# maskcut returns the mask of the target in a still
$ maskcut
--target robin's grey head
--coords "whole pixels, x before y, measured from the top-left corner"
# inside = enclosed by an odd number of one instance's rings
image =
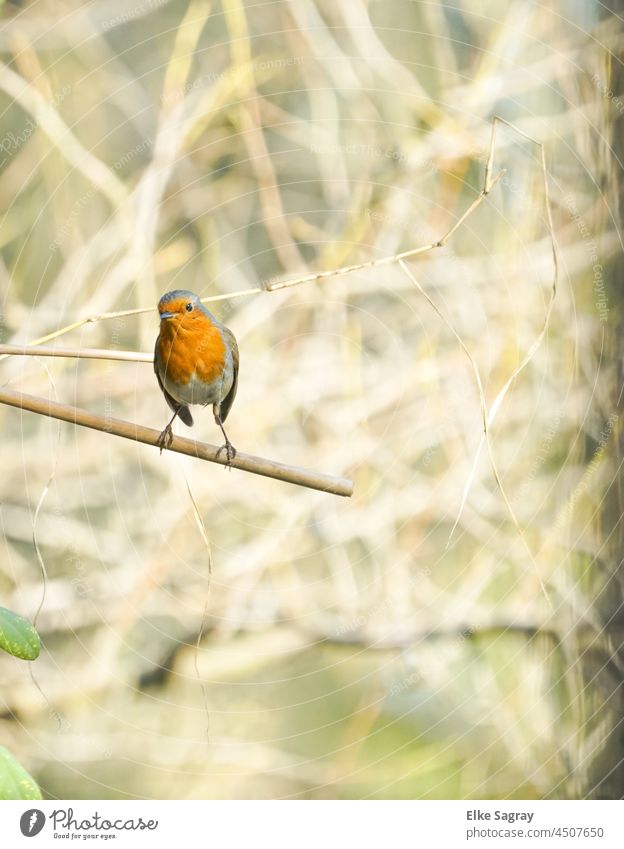
[[[194,293],[187,290],[174,290],[163,295],[158,304],[158,309],[161,320],[179,320],[192,317],[194,313],[201,312],[202,309],[199,297]]]

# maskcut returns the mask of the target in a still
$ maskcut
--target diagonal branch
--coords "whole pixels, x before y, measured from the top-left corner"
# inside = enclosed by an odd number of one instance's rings
[[[158,447],[159,431],[130,422],[99,415],[73,406],[54,402],[48,399],[20,393],[5,389],[0,389],[0,403],[135,441]],[[237,453],[229,465],[240,470],[340,496],[349,497],[353,494],[353,482],[345,478],[332,476],[311,470],[283,464],[247,454]],[[223,448],[182,437],[174,436],[169,450],[192,457],[227,466],[227,458]]]

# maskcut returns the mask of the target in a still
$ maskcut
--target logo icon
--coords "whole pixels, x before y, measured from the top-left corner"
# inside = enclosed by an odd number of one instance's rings
[[[23,813],[20,819],[20,828],[23,835],[28,837],[32,837],[40,833],[45,823],[45,815],[40,809],[29,809]]]

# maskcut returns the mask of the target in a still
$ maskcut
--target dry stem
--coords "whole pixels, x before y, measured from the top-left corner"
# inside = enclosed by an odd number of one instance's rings
[[[158,430],[122,420],[106,417],[78,408],[39,397],[2,389],[0,393],[0,403],[29,411],[157,447],[160,434]],[[353,482],[347,479],[327,475],[299,467],[291,466],[251,455],[237,453],[229,465],[233,468],[336,495],[350,497],[353,492]],[[228,465],[226,453],[223,448],[174,435],[169,450],[223,465]]]

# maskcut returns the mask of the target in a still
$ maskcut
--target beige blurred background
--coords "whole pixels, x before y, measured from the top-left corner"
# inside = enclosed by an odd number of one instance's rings
[[[560,798],[624,793],[620,759],[619,559],[617,334],[620,298],[618,209],[622,23],[597,2],[445,2],[285,0],[267,3],[37,0],[3,5],[0,35],[0,341],[31,342],[88,316],[152,305],[170,288],[224,296],[214,309],[238,336],[242,371],[227,433],[241,451],[353,478],[356,493],[348,500],[222,468],[7,408],[1,409],[0,603],[32,619],[46,594],[37,624],[45,646],[35,664],[0,656],[0,738],[52,798]],[[461,501],[484,432],[474,371],[457,338],[397,262],[276,291],[239,295],[274,281],[393,255],[440,239],[480,193],[495,113],[544,144],[560,268],[557,295],[543,342],[510,388],[491,427],[492,451],[508,503],[482,450],[463,510]],[[498,133],[493,165],[507,173],[444,247],[409,259],[409,269],[475,358],[489,406],[541,334],[554,275],[539,148],[504,126]],[[2,385],[159,428],[169,415],[149,364],[14,358],[0,362]],[[158,328],[155,313],[92,322],[56,338],[55,344],[151,351]],[[219,442],[211,414],[198,409],[191,437]]]

